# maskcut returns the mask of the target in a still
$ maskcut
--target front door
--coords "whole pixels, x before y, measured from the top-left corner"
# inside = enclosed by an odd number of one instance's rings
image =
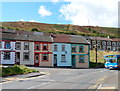
[[[39,66],[39,54],[35,54],[35,57],[34,66]]]
[[[57,67],[57,54],[54,54],[54,67]]]
[[[76,64],[76,60],[75,55],[72,55],[72,68],[75,68]]]
[[[20,65],[20,52],[16,52],[16,60],[15,64]]]

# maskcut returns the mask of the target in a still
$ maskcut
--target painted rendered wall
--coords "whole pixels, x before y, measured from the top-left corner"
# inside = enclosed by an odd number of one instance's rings
[[[40,50],[35,50],[34,52],[39,54],[39,63],[40,61],[39,66],[44,66],[53,67],[52,58],[52,43],[47,43],[49,42],[44,43],[40,42],[35,42],[40,44]],[[42,54],[48,54],[48,61],[43,61],[42,58]],[[42,50],[43,48],[43,44],[47,44],[48,46],[48,50]]]
[[[24,50],[24,45],[25,41],[15,41],[17,42],[21,42],[21,50],[16,50],[16,52],[20,52],[20,64],[25,65],[34,65],[34,42],[29,42],[29,50]],[[29,61],[24,61],[23,58],[23,53],[25,52],[29,52]]]
[[[76,68],[89,68],[89,60],[87,59],[89,59],[88,55],[85,55],[85,63],[79,63],[79,55],[76,55]]]
[[[79,44],[71,44],[71,47],[74,46],[76,47],[76,52],[72,53],[72,55],[75,55],[76,68],[89,68],[89,45]],[[85,55],[85,63],[79,63],[79,55]],[[79,46],[83,46],[84,48],[84,52],[82,53],[79,52]]]
[[[48,67],[46,66],[51,67],[53,66],[52,61],[52,54],[48,54],[48,61],[43,61],[42,58],[42,54],[39,54],[40,58],[40,64],[38,65],[43,66],[44,66]]]
[[[54,62],[54,54],[57,54],[57,66],[71,66],[71,44],[63,43],[53,43],[53,64]],[[61,55],[64,54],[66,55],[66,62],[61,62]],[[56,51],[58,52],[54,51],[54,45],[57,45],[58,47],[58,51]],[[62,52],[62,45],[65,45],[65,52]]]

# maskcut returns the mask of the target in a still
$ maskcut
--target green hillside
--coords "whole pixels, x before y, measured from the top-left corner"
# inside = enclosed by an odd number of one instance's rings
[[[120,29],[116,28],[105,27],[93,26],[81,26],[68,24],[64,25],[66,24],[62,25],[63,24],[47,24],[43,23],[29,22],[0,22],[1,23],[0,25],[3,25],[0,27],[8,29],[20,30],[29,31],[36,31],[50,33],[60,33],[76,35],[89,36],[98,36],[105,37],[110,36],[111,38],[116,37],[120,37],[119,34],[118,30]]]

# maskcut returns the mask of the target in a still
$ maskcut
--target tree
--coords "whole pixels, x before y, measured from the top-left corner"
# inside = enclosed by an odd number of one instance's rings
[[[32,28],[31,31],[40,31],[36,28]]]

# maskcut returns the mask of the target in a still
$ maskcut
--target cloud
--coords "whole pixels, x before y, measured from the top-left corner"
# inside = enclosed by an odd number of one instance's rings
[[[73,23],[71,24],[78,25],[86,25],[101,26],[116,27],[118,26],[118,9],[117,11],[118,5],[118,1],[120,0],[65,0],[63,1],[68,1],[71,3],[63,5],[62,5],[59,11],[61,12],[61,17],[65,19],[64,20],[71,22]]]
[[[30,20],[27,21],[29,22],[40,22],[32,19]],[[28,20],[20,19],[19,21],[23,22]]]
[[[42,17],[48,16],[52,15],[52,12],[48,11],[45,6],[41,5],[38,12]]]
[[[60,2],[59,1],[59,0],[50,0],[54,3]]]
[[[33,20],[29,20],[29,22],[39,22],[34,20]]]
[[[26,21],[24,19],[20,19],[19,21]]]

